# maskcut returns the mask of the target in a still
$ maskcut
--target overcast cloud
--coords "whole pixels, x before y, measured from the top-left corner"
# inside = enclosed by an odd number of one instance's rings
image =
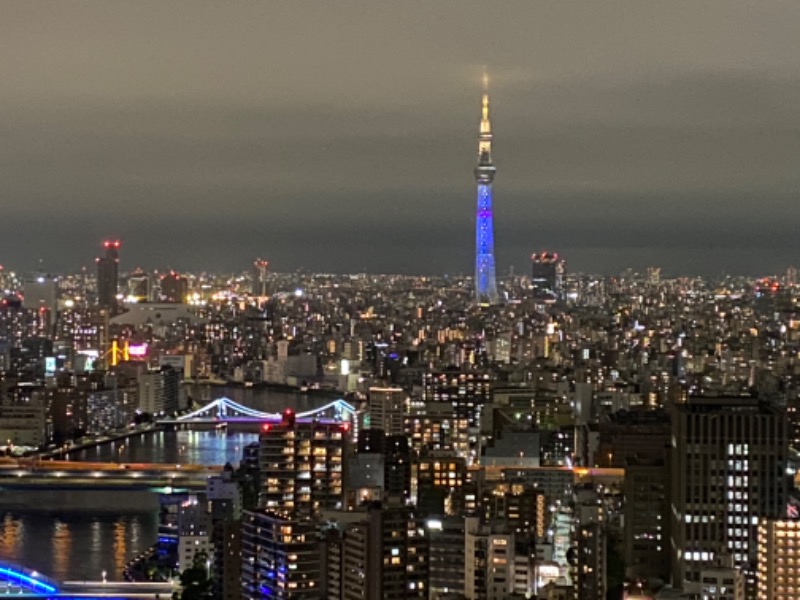
[[[573,270],[613,273],[630,266],[662,265],[668,273],[768,273],[800,262],[800,4],[791,2],[406,2],[80,2],[63,2],[0,2],[0,263],[27,270],[41,258],[51,270],[71,270],[90,264],[104,236],[117,236],[123,241],[122,268],[171,266],[185,269],[240,270],[258,256],[269,258],[275,270],[354,271],[420,273],[471,272],[473,259],[474,163],[482,67],[490,68],[496,163],[495,209],[498,270],[525,269],[532,250],[560,250]]]

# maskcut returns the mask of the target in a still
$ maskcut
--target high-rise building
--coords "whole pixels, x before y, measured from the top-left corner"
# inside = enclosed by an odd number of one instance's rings
[[[433,403],[441,403],[448,407],[454,421],[447,426],[455,426],[456,440],[454,449],[458,455],[467,459],[468,466],[475,463],[480,455],[480,436],[481,414],[485,405],[492,402],[493,394],[493,383],[491,374],[487,372],[473,371],[446,370],[439,372],[428,372],[423,375],[423,400],[426,404]]]
[[[451,595],[461,597],[465,590],[464,570],[465,564],[465,519],[461,517],[451,517],[443,519],[431,519],[426,522],[429,534],[429,583],[431,598],[447,597]]]
[[[161,291],[160,295],[161,301],[171,303],[186,303],[188,294],[188,281],[186,277],[182,276],[178,273],[173,271],[168,274],[163,276],[160,281]]]
[[[624,531],[626,570],[627,576],[635,578],[658,578],[666,581],[669,577],[669,535],[670,513],[669,468],[665,457],[639,460],[632,457],[626,463],[625,469],[624,488],[625,505],[624,510]]]
[[[475,278],[475,291],[476,301],[481,304],[495,304],[498,300],[494,247],[492,195],[492,185],[496,170],[492,159],[491,150],[493,137],[489,113],[488,77],[484,75],[484,91],[482,101],[482,116],[480,124],[478,162],[474,170],[477,186]]]
[[[349,424],[329,421],[296,419],[292,410],[286,410],[280,423],[268,423],[263,425],[259,442],[259,464],[262,484],[259,499],[259,507],[278,513],[301,519],[314,517],[324,510],[341,510],[344,505],[344,463],[345,447],[349,438]]]
[[[515,548],[514,536],[505,529],[494,524],[482,523],[478,517],[466,517],[465,522],[465,532],[464,595],[469,600],[500,600],[508,597],[513,590],[513,576]]]
[[[348,459],[347,484],[347,505],[351,508],[378,500],[408,503],[411,493],[412,458],[408,440],[404,435],[386,436],[381,429],[361,429],[358,435],[357,454]]]
[[[763,519],[759,522],[758,533],[758,600],[788,600],[800,597],[800,520],[783,520]]]
[[[97,303],[99,307],[108,309],[112,315],[118,313],[118,304],[117,300],[118,286],[118,277],[119,255],[120,242],[118,240],[112,241],[107,241],[103,242],[104,255],[96,260],[97,268]]]
[[[210,561],[213,555],[211,543],[211,523],[206,494],[189,495],[180,505],[178,509],[178,569],[182,572],[193,565],[196,555],[201,554],[205,555],[210,567]]]
[[[369,504],[363,517],[351,521],[344,526],[340,537],[329,541],[328,562],[326,569],[328,576],[328,598],[339,598],[347,600],[401,600],[407,598],[428,599],[428,541],[423,523],[410,508],[395,502]]]
[[[152,300],[151,293],[151,279],[149,275],[138,267],[134,272],[129,275],[127,283],[127,301],[144,302],[148,302]]]
[[[220,600],[239,600],[241,596],[241,573],[242,555],[241,551],[243,494],[239,482],[233,479],[232,471],[224,470],[221,474],[208,479],[206,492],[209,504],[212,530],[211,539],[213,547],[213,576],[212,581],[214,598]]]
[[[787,420],[783,410],[751,398],[731,397],[707,398],[689,398],[686,403],[677,406],[673,415],[671,493],[672,578],[675,585],[683,585],[684,581],[699,582],[703,569],[718,565],[722,557],[731,558],[733,567],[743,568],[756,562],[758,522],[764,518],[778,518],[786,509],[789,480],[786,474],[788,455]]]
[[[242,540],[242,600],[315,600],[321,597],[321,554],[315,526],[312,521],[294,519],[267,511],[244,512]]]
[[[252,296],[261,297],[266,297],[268,294],[267,279],[267,273],[269,262],[266,260],[259,258],[254,261],[252,272],[251,290]]]
[[[532,271],[531,282],[535,297],[559,297],[563,291],[565,264],[564,260],[559,258],[558,253],[542,252],[532,254],[531,258],[532,264]]]
[[[408,438],[403,435],[387,436],[385,448],[384,477],[384,496],[391,499],[402,498],[406,504],[411,496],[411,486],[412,456]]]
[[[141,373],[138,378],[139,386],[138,394],[140,411],[151,415],[162,414],[173,414],[179,409],[180,401],[180,373],[169,367],[164,367],[157,371],[150,371]]]
[[[607,578],[606,565],[607,556],[606,547],[607,542],[605,531],[601,523],[588,523],[579,526],[577,533],[577,559],[575,585],[576,592],[575,596],[576,600],[593,600],[606,597]]]
[[[406,394],[402,388],[396,387],[370,387],[368,397],[367,412],[369,419],[369,427],[383,430],[386,435],[404,435],[404,418],[406,411]]]

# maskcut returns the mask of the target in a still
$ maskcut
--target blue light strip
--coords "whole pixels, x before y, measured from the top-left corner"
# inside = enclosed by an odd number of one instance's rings
[[[21,583],[25,583],[35,590],[40,589],[48,593],[56,593],[56,588],[52,586],[27,575],[16,570],[4,567],[0,567],[0,575],[5,575],[12,582],[16,581]]]
[[[476,260],[475,273],[476,299],[480,302],[494,302],[497,298],[493,230],[492,189],[490,184],[478,184],[478,191],[476,221]]]

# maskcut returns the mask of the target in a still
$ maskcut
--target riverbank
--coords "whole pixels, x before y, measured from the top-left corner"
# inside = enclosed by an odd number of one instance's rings
[[[285,384],[262,382],[258,383],[242,382],[230,382],[222,380],[198,379],[186,379],[182,382],[184,386],[195,386],[213,388],[230,388],[246,390],[271,390],[284,393],[297,394],[316,396],[334,399],[343,398],[346,394],[335,390],[314,388],[305,386],[301,387],[297,387]]]
[[[163,429],[157,424],[145,424],[126,431],[111,432],[103,434],[88,440],[66,444],[54,449],[36,454],[41,459],[48,459],[63,458],[65,455],[73,452],[96,447],[137,436]]]

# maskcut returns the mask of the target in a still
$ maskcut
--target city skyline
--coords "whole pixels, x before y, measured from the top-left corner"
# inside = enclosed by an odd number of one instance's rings
[[[5,130],[1,264],[32,271],[41,259],[49,270],[65,271],[92,264],[98,240],[119,237],[126,246],[122,270],[168,265],[181,269],[239,270],[263,254],[277,271],[359,272],[421,274],[468,273],[472,268],[474,190],[468,177],[474,158],[475,98],[484,64],[490,69],[503,174],[495,217],[497,275],[528,272],[530,252],[558,251],[573,270],[608,274],[655,264],[671,274],[758,274],[783,272],[800,250],[791,225],[800,214],[796,171],[800,96],[796,34],[800,10],[790,5],[747,7],[718,3],[685,19],[689,4],[652,5],[612,4],[602,8],[536,4],[495,9],[489,21],[480,10],[458,10],[446,3],[409,10],[349,3],[334,9],[261,5],[236,10],[206,6],[187,19],[177,5],[9,4],[2,29]]]

